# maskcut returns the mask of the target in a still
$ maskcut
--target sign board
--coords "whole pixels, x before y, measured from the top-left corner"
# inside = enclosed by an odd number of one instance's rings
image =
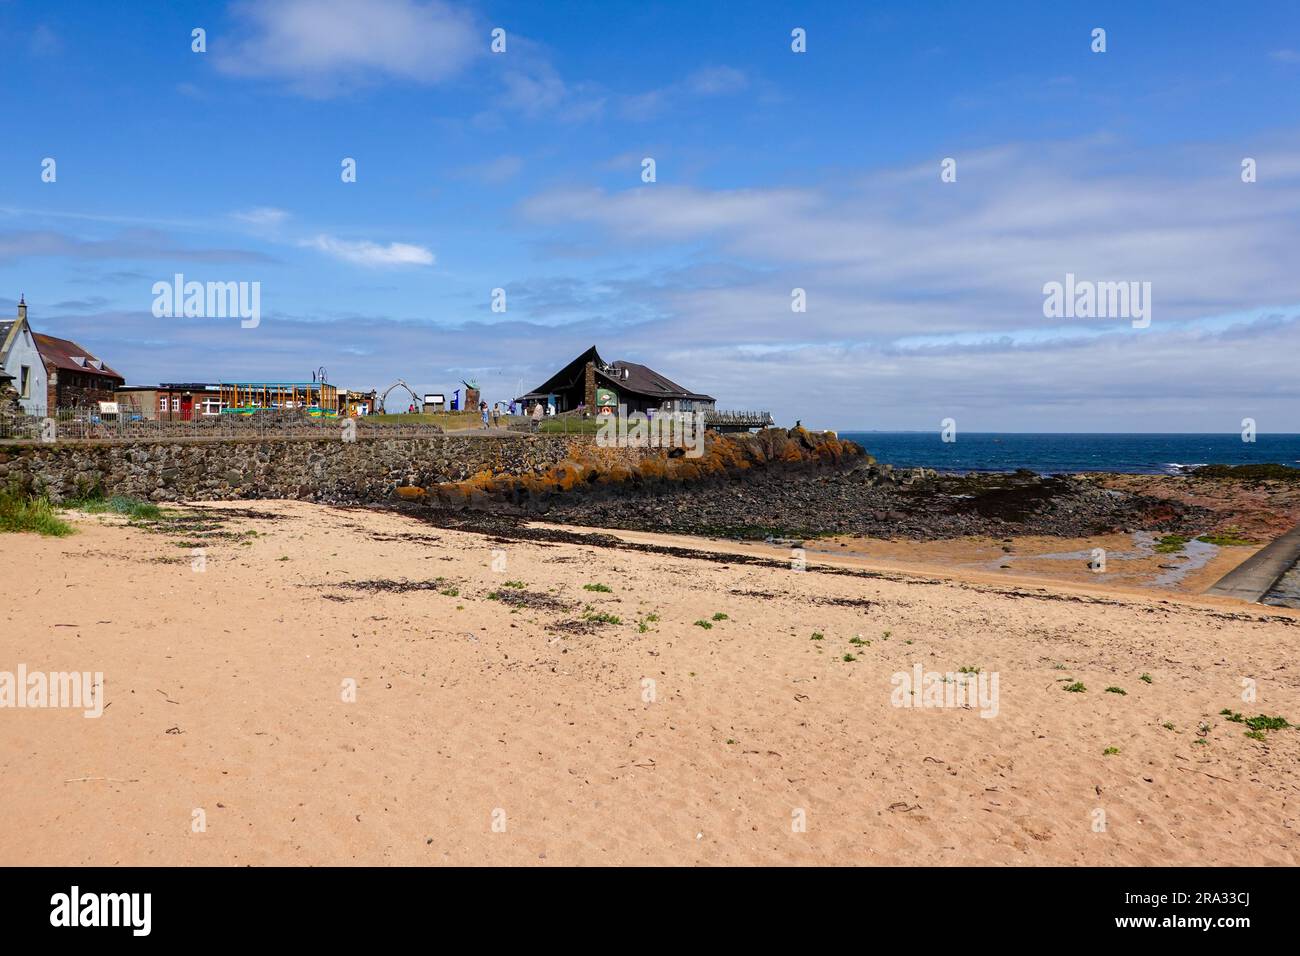
[[[117,402],[112,402],[100,401],[98,404],[100,414],[112,414],[116,415],[119,411],[119,407]]]
[[[429,393],[424,395],[422,403],[426,406],[431,406],[440,407],[445,405],[445,396],[440,393]]]
[[[606,388],[597,388],[595,395],[595,404],[601,408],[617,406],[618,402],[617,394],[614,390]]]

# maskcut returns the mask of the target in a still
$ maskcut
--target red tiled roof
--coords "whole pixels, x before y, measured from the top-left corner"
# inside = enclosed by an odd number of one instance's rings
[[[48,363],[52,363],[56,368],[115,378],[124,380],[124,376],[105,364],[92,353],[73,341],[35,332],[34,338],[42,358]],[[100,362],[102,367],[96,367],[95,362]]]

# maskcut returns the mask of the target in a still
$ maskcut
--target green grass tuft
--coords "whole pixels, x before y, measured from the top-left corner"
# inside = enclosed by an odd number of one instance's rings
[[[1240,530],[1234,527],[1228,527],[1219,532],[1209,533],[1199,536],[1197,540],[1205,543],[1209,543],[1220,547],[1249,546],[1255,543],[1244,536]]]
[[[156,520],[162,516],[162,510],[158,505],[126,496],[115,496],[105,499],[99,495],[66,500],[61,507],[67,509],[78,510],[94,514],[119,514],[133,519]]]
[[[27,532],[60,537],[75,533],[73,526],[59,517],[47,499],[30,497],[9,492],[0,493],[0,532]]]
[[[1247,719],[1241,714],[1226,708],[1219,713],[1231,722],[1242,723],[1250,727],[1252,731],[1260,731],[1285,729],[1291,726],[1287,720],[1279,716],[1258,715]]]
[[[1189,539],[1185,536],[1174,534],[1169,534],[1161,537],[1155,544],[1154,549],[1156,553],[1164,554],[1181,552]]]

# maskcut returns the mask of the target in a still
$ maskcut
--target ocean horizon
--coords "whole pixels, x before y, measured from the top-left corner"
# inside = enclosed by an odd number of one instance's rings
[[[1084,433],[958,432],[954,442],[943,442],[939,430],[929,431],[840,431],[840,437],[857,442],[880,461],[902,468],[923,467],[952,472],[1009,472],[1024,468],[1042,474],[1085,472],[1103,472],[1145,474],[1182,474],[1204,464],[1278,464],[1300,468],[1300,434],[1257,434],[1253,442],[1243,441],[1240,433]]]

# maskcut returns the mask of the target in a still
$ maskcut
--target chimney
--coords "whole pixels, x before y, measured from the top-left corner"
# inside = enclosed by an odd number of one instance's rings
[[[17,311],[17,317],[19,322],[23,322],[26,320],[27,312],[27,307],[25,303],[25,296],[20,293],[20,300]]]

